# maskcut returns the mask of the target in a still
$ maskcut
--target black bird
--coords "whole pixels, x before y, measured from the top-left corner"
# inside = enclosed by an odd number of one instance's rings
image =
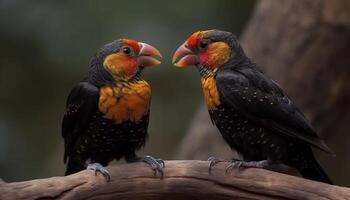
[[[332,154],[332,152],[319,137],[302,113],[276,83],[265,75],[245,54],[236,37],[231,33],[218,30],[196,31],[176,51],[173,58],[174,65],[181,67],[196,65],[200,72],[203,91],[206,103],[212,120],[221,133],[225,141],[242,156],[243,160],[233,160],[225,172],[235,166],[250,167],[265,167],[274,163],[283,163],[298,169],[304,178],[330,183],[331,181],[315,159],[311,147],[315,147]],[[209,169],[220,160],[211,158]]]
[[[156,65],[161,63],[155,57],[161,57],[159,51],[150,45],[133,40],[127,39],[120,39],[105,45],[95,54],[91,61],[89,68],[88,75],[85,81],[78,83],[72,90],[69,95],[66,106],[66,111],[63,119],[62,128],[62,134],[65,146],[64,163],[68,161],[66,175],[80,171],[86,168],[101,172],[109,181],[109,172],[102,166],[105,166],[114,159],[118,160],[124,157],[127,162],[143,161],[149,164],[155,172],[163,173],[164,161],[148,156],[140,158],[136,156],[135,151],[144,146],[147,136],[147,130],[149,119],[149,110],[151,94],[151,89],[147,82],[143,80],[141,76],[142,70],[146,67]]]

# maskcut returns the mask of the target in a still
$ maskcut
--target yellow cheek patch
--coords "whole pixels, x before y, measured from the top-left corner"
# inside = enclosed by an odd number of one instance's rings
[[[207,66],[212,69],[214,69],[220,66],[228,61],[230,57],[231,53],[231,49],[227,43],[223,42],[215,42],[211,44],[210,44],[205,52],[205,53],[207,56]]]
[[[125,78],[127,79],[133,76],[137,71],[137,62],[120,52],[112,54],[111,54],[106,57],[104,61],[103,66],[115,77],[121,78]]]
[[[147,82],[143,81],[139,81],[127,85],[123,85],[114,87],[108,86],[101,87],[100,91],[99,106],[99,110],[104,114],[106,118],[115,121],[116,123],[120,123],[129,120],[133,122],[140,122],[143,116],[148,113],[150,104],[151,91],[150,87]]]
[[[216,85],[215,78],[213,77],[209,77],[205,78],[202,78],[201,80],[203,91],[205,101],[208,109],[211,110],[216,108],[220,103],[220,99],[218,91]]]

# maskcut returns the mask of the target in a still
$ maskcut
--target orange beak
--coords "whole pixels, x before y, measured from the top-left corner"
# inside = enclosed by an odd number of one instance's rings
[[[186,42],[180,46],[176,51],[173,56],[172,62],[175,66],[180,67],[186,67],[191,65],[195,65],[199,64],[199,59],[197,55],[191,50],[188,48],[187,47],[187,42]]]
[[[153,57],[162,58],[162,56],[158,50],[154,47],[148,44],[140,42],[138,42],[138,43],[140,47],[140,51],[138,55],[137,61],[139,66],[141,67],[145,67],[157,65],[161,63],[160,61]]]

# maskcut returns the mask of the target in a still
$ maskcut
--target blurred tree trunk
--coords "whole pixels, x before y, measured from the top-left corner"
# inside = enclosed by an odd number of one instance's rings
[[[259,2],[253,15],[244,33],[241,41],[246,53],[255,62],[259,64],[272,79],[276,80],[303,111],[325,141],[337,154],[336,158],[328,156],[318,157],[321,163],[329,173],[336,183],[350,186],[350,175],[348,171],[350,164],[350,80],[350,1],[346,0],[329,1],[325,0],[310,0],[293,1],[283,0],[279,1],[265,0]],[[183,159],[206,159],[210,156],[224,157],[229,158],[234,155],[224,142],[216,129],[210,121],[206,108],[202,105],[194,119],[190,128],[180,147],[178,158]]]

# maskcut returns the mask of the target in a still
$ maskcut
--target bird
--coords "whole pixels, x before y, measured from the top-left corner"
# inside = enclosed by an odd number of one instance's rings
[[[191,34],[181,46],[174,53],[172,62],[175,66],[182,68],[193,65],[198,69],[201,79],[201,83],[205,102],[210,116],[213,123],[218,129],[226,143],[239,154],[241,159],[233,158],[226,168],[226,172],[235,167],[248,167],[265,168],[273,164],[285,164],[297,169],[304,178],[332,184],[331,180],[315,159],[312,148],[315,147],[327,153],[334,155],[334,153],[317,134],[304,115],[277,83],[268,77],[257,64],[247,57],[236,36],[229,31],[215,30],[198,31]],[[210,157],[209,172],[214,165],[222,160]]]
[[[66,175],[72,174],[85,169],[90,169],[101,173],[109,182],[110,178],[110,173],[105,167],[113,160],[119,160],[123,158],[128,162],[144,161],[151,166],[154,173],[163,175],[164,161],[150,156],[138,157],[134,152],[144,146],[148,135],[147,128],[148,128],[150,111],[151,87],[142,77],[142,71],[146,68],[160,64],[158,59],[162,57],[159,51],[151,45],[131,39],[118,39],[105,45],[96,52],[92,58],[89,65],[87,74],[85,79],[75,85],[69,94],[66,104],[66,107],[62,122],[62,136],[64,140],[64,163],[67,163]]]

